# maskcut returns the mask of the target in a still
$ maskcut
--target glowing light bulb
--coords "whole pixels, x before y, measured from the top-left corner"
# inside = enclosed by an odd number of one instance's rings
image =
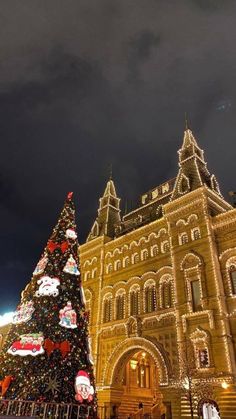
[[[229,384],[227,382],[223,381],[221,385],[223,389],[227,389],[229,386]]]

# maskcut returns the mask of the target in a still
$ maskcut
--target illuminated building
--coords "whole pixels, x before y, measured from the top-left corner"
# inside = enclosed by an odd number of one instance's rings
[[[189,404],[186,398],[186,390],[190,387],[185,383],[183,356],[189,344],[194,355],[193,380],[208,389],[204,397],[198,400],[198,406],[204,418],[217,417],[232,419],[236,417],[235,369],[236,319],[236,211],[222,196],[215,176],[209,173],[203,154],[190,130],[186,128],[182,146],[179,152],[179,167],[177,177],[144,194],[141,198],[138,208],[121,217],[120,212],[120,203],[113,180],[109,180],[100,201],[97,217],[89,234],[87,242],[80,247],[81,267],[87,304],[90,314],[90,325],[99,403],[102,417],[108,416],[114,409],[119,412],[119,417],[126,418],[129,413],[137,411],[140,400],[143,405],[143,413],[156,410],[156,419],[165,411],[167,418],[190,418]],[[211,416],[210,410],[214,411],[215,416]],[[221,417],[217,412],[219,407]]]

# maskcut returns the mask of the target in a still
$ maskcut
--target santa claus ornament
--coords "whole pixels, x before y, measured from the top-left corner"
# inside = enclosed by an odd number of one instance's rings
[[[57,278],[52,278],[48,276],[42,276],[37,282],[38,286],[39,284],[39,289],[35,292],[35,296],[37,297],[46,296],[51,296],[55,297],[58,296],[59,292],[60,291],[56,288],[60,285],[60,280]]]
[[[89,376],[87,372],[83,370],[80,370],[77,374],[75,381],[75,389],[76,393],[75,398],[79,403],[81,403],[85,400],[89,402],[93,401],[94,393],[94,387],[91,385]]]

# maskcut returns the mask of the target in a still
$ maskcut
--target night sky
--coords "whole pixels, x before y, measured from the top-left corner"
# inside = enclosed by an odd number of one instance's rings
[[[1,142],[0,165],[0,238],[1,242],[0,265],[0,314],[14,309],[20,298],[20,292],[29,280],[60,212],[67,192],[74,190],[80,243],[85,240],[96,214],[98,202],[109,176],[109,165],[113,164],[113,176],[120,198],[134,204],[139,195],[177,174],[177,151],[183,141],[184,115],[187,111],[190,126],[204,151],[209,170],[216,175],[226,199],[230,190],[236,190],[235,160],[236,114],[236,2],[229,0],[72,0],[0,0],[0,134]]]

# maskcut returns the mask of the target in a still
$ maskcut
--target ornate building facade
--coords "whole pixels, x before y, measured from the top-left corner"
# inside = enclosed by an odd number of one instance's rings
[[[232,419],[236,417],[236,399],[235,386],[236,362],[236,211],[222,196],[215,176],[209,173],[203,153],[190,130],[186,128],[182,146],[179,152],[179,167],[177,177],[144,194],[141,198],[138,208],[121,217],[120,212],[120,203],[113,180],[109,180],[99,204],[98,214],[85,244],[80,247],[81,268],[88,310],[90,311],[90,328],[101,418],[107,418],[114,414],[124,419],[139,410],[159,419],[164,412],[167,419],[191,418],[191,411],[205,419],[216,418]]]

